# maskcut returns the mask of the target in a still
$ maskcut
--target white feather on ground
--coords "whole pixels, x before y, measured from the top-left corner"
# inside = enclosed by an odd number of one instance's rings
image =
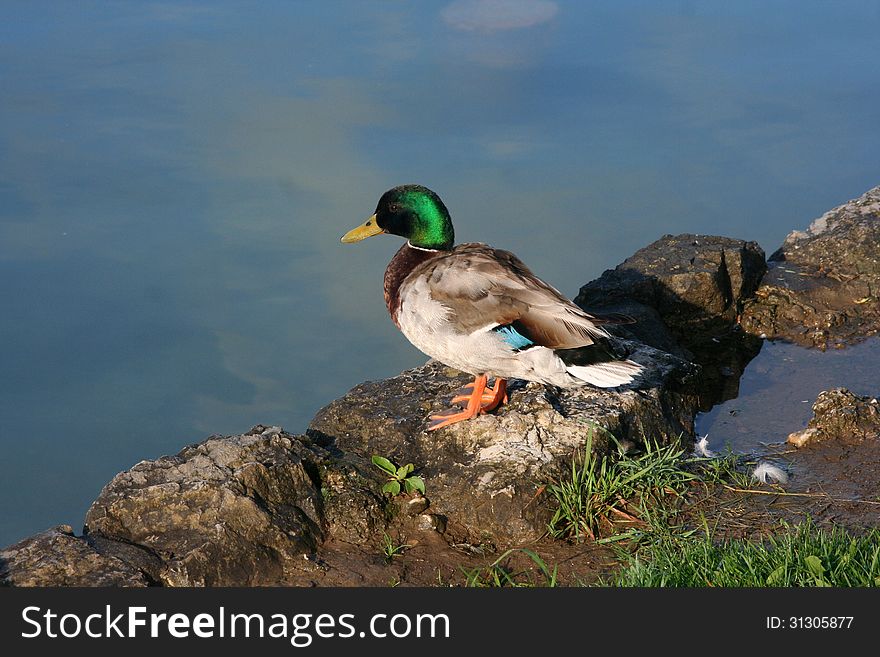
[[[716,453],[708,448],[708,433],[695,443],[694,452],[699,456],[708,458],[712,458],[716,457]]]
[[[788,475],[783,469],[767,462],[763,461],[758,463],[752,473],[754,478],[763,483],[777,483],[784,484],[788,483]]]

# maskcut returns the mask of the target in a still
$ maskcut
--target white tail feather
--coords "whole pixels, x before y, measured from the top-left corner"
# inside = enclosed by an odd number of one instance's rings
[[[582,366],[574,365],[566,366],[566,370],[573,376],[595,386],[603,388],[611,388],[630,383],[644,369],[641,365],[629,360],[624,361],[614,361]]]

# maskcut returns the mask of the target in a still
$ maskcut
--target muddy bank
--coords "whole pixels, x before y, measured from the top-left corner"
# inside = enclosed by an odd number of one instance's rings
[[[820,392],[812,407],[812,416],[804,429],[789,434],[787,445],[772,450],[772,458],[784,466],[790,474],[789,482],[785,487],[786,499],[781,496],[773,500],[780,517],[797,519],[807,516],[820,523],[835,523],[854,531],[877,526],[880,522],[880,403],[876,397],[856,395],[843,387]]]

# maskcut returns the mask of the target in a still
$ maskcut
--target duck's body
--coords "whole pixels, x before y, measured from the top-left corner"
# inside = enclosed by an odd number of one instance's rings
[[[522,379],[569,388],[591,383],[601,387],[615,386],[631,380],[634,364],[627,363],[622,367],[614,361],[587,366],[566,363],[557,351],[589,347],[609,335],[598,326],[610,320],[587,314],[537,277],[512,253],[477,243],[462,244],[447,252],[418,250],[407,243],[396,254],[386,271],[386,301],[391,317],[411,343],[431,357],[469,374]],[[410,262],[415,265],[401,281],[399,275]],[[395,282],[400,282],[395,294]]]
[[[632,321],[621,316],[600,316],[588,314],[532,273],[514,254],[476,242],[452,247],[452,225],[445,207],[437,195],[423,187],[412,185],[392,189],[383,196],[375,213],[363,226],[348,233],[342,241],[353,241],[382,232],[392,232],[409,238],[387,266],[384,281],[385,300],[392,319],[414,346],[433,358],[476,377],[472,392],[452,400],[467,403],[466,410],[433,417],[432,430],[493,409],[506,399],[505,379],[516,378],[568,388],[591,384],[601,387],[613,387],[632,382],[642,368],[637,363],[614,356],[606,347],[607,333],[600,325]],[[486,388],[488,376],[497,378],[495,388]]]

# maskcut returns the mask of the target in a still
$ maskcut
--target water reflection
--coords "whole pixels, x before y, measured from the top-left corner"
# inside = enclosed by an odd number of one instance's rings
[[[231,2],[5,3],[0,10],[0,369],[0,442],[4,463],[0,545],[60,521],[78,525],[90,500],[116,471],[214,432],[236,432],[262,421],[302,430],[316,409],[363,379],[389,376],[424,359],[393,329],[381,301],[381,272],[398,243],[382,239],[343,252],[337,235],[371,212],[380,193],[395,184],[419,181],[437,190],[451,209],[460,240],[484,240],[515,251],[541,275],[569,293],[665,232],[717,233],[756,240],[771,252],[790,229],[877,183],[879,88],[875,63],[878,12],[870,3],[816,7],[747,3],[661,7],[654,3],[474,2],[377,4],[352,2]],[[510,6],[501,23],[484,12],[492,3]]]
[[[765,451],[766,445],[784,443],[790,433],[803,429],[812,415],[812,405],[819,392],[836,387],[846,387],[858,395],[878,396],[880,392],[876,374],[880,369],[880,339],[872,338],[862,343],[845,349],[824,352],[784,342],[766,342],[760,352],[749,365],[740,381],[738,397],[723,403],[697,418],[696,430],[699,435],[709,434],[709,444],[717,451],[728,445],[733,451],[744,453]]]

